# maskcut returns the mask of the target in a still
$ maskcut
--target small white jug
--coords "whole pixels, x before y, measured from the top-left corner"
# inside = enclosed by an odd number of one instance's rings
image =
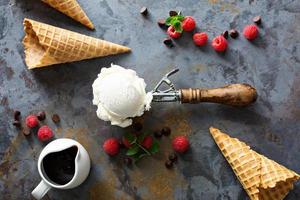
[[[90,159],[88,154],[84,147],[81,144],[74,140],[65,138],[57,139],[48,144],[42,151],[39,157],[38,162],[38,170],[40,175],[42,179],[38,186],[32,191],[32,196],[39,200],[51,189],[51,187],[59,189],[68,189],[73,188],[81,184],[87,177],[89,173],[90,169]],[[77,147],[77,152],[76,156],[74,160],[75,167],[75,171],[73,176],[71,180],[65,184],[61,185],[51,180],[47,175],[44,169],[43,163],[43,159],[48,155],[52,153],[59,152],[70,148],[72,147]]]

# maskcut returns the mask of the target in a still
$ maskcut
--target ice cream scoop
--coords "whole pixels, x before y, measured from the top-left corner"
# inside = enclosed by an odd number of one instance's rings
[[[94,95],[93,104],[98,106],[97,112],[97,116],[104,121],[111,121],[111,125],[117,125],[121,127],[126,127],[132,124],[132,118],[143,114],[145,110],[150,110],[150,102],[174,102],[178,101],[182,103],[194,103],[207,102],[224,104],[234,106],[246,106],[256,101],[257,95],[255,88],[247,84],[231,84],[220,88],[206,89],[195,88],[181,89],[177,90],[169,78],[172,75],[179,71],[178,69],[174,69],[165,75],[151,92],[146,93],[146,84],[143,78],[138,77],[135,71],[111,64],[113,65],[109,68],[103,68],[93,84],[93,93]],[[168,85],[168,89],[162,90],[159,88],[164,84]]]

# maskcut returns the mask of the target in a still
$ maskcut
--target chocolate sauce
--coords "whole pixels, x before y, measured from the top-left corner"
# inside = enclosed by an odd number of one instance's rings
[[[62,185],[66,184],[71,181],[74,175],[75,171],[75,160],[78,150],[77,146],[73,146],[69,148],[62,151],[51,153],[45,156],[42,163],[43,164],[43,168],[46,175],[51,181],[57,184]]]

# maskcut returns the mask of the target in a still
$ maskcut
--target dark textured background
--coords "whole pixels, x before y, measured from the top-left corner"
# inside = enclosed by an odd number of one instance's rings
[[[77,188],[65,191],[51,190],[45,199],[150,199],[174,199],[241,200],[246,199],[246,194],[227,163],[214,143],[208,131],[209,126],[213,125],[246,142],[259,152],[300,173],[300,103],[299,99],[300,95],[300,4],[299,0],[230,0],[226,1],[216,0],[153,1],[141,0],[78,0],[96,27],[96,31],[90,31],[83,26],[37,0],[0,0],[0,161],[0,199],[29,199],[31,191],[41,181],[37,171],[36,161],[43,145],[34,134],[25,138],[12,124],[12,114],[14,109],[21,109],[23,120],[27,114],[42,110],[46,110],[48,119],[44,122],[54,129],[57,138],[68,137],[76,139],[87,148],[93,163],[90,175],[85,183]],[[101,68],[109,66],[111,62],[136,70],[140,76],[145,78],[149,91],[163,75],[175,66],[180,67],[180,72],[173,79],[177,87],[217,87],[228,83],[245,82],[257,87],[259,98],[255,105],[242,109],[210,104],[195,105],[165,104],[153,104],[153,109],[138,120],[144,122],[144,130],[154,130],[166,125],[172,128],[172,135],[187,134],[191,142],[191,150],[180,158],[174,170],[165,170],[164,163],[167,154],[171,151],[169,137],[161,140],[162,152],[154,157],[145,159],[135,167],[127,168],[120,160],[122,156],[111,159],[103,153],[101,146],[104,140],[111,136],[121,136],[124,131],[131,131],[112,126],[96,118],[96,107],[92,105],[92,84]],[[128,54],[61,65],[30,71],[26,69],[21,41],[24,34],[22,24],[24,16],[29,18],[132,47],[133,52]],[[161,43],[166,34],[155,24],[158,18],[167,17],[169,9],[176,9],[196,18],[199,30],[208,32],[211,39],[225,29],[236,28],[240,31],[255,15],[261,15],[263,20],[259,38],[250,43],[241,36],[237,40],[229,39],[229,48],[224,55],[218,54],[208,45],[202,49],[194,46],[189,33],[184,33],[183,37],[176,42],[176,47],[170,50]],[[300,199],[300,184],[298,183],[287,199]],[[62,120],[59,126],[54,125],[49,116],[54,113],[58,113]],[[148,18],[141,17],[139,11],[142,6],[147,6],[150,12]]]

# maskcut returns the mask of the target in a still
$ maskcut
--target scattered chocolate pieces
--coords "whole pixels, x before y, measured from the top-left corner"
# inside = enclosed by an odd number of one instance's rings
[[[143,125],[139,122],[135,122],[134,124],[133,122],[133,128],[137,131],[141,131],[143,129]]]
[[[165,19],[159,19],[157,22],[160,27],[162,28],[166,28],[167,26],[165,23]]]
[[[163,42],[166,46],[171,47],[175,46],[173,44],[173,40],[172,42],[171,38],[165,38]]]
[[[20,111],[16,110],[14,112],[14,118],[15,120],[19,120],[21,113]]]
[[[132,164],[132,159],[128,157],[127,157],[123,159],[124,164],[128,166]]]
[[[174,16],[178,15],[177,11],[172,10],[170,11],[169,12],[169,16]]]
[[[59,123],[60,122],[60,118],[58,114],[53,114],[52,117],[52,121],[55,123]]]
[[[229,35],[234,39],[237,38],[239,34],[237,30],[236,29],[232,29],[229,31]]]
[[[46,116],[46,113],[43,111],[39,112],[38,111],[37,117],[39,121],[41,121],[45,120]]]
[[[222,33],[223,37],[227,39],[228,39],[228,31],[226,30],[223,32]]]
[[[253,18],[253,22],[257,24],[258,25],[262,24],[261,23],[261,17],[260,16],[256,16]]]
[[[148,9],[146,7],[142,7],[140,11],[141,14],[143,15],[147,15],[148,13]]]
[[[168,159],[165,163],[165,167],[169,169],[173,167],[173,162],[169,160]]]
[[[161,131],[163,135],[168,136],[171,134],[171,129],[168,127],[163,127]]]
[[[154,136],[157,138],[161,138],[162,136],[162,132],[160,130],[156,130],[154,133]]]
[[[170,155],[169,153],[168,159],[172,162],[176,162],[177,160],[177,155],[175,153],[171,153]]]
[[[21,127],[21,122],[18,120],[14,120],[13,125],[16,127]]]

